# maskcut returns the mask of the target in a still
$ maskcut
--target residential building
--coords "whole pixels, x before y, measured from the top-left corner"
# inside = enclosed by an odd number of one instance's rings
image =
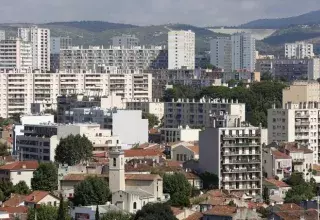
[[[33,62],[32,64],[33,59],[32,54],[32,46],[30,42],[25,42],[18,38],[14,39],[0,40],[0,69],[32,69],[33,67]]]
[[[181,31],[169,31],[168,34],[168,69],[195,69],[195,33],[190,30],[188,31],[179,30]]]
[[[50,161],[54,161],[55,150],[59,143],[61,138],[65,138],[69,135],[84,135],[92,142],[94,147],[102,145],[107,147],[111,147],[116,146],[120,143],[118,138],[114,134],[112,135],[110,130],[100,129],[100,125],[96,124],[70,124],[66,125],[62,124],[45,123],[37,125],[24,124],[24,131],[23,135],[17,136],[17,150],[21,160],[37,160],[46,162]]]
[[[148,119],[142,119],[142,111],[138,110],[126,110],[108,109],[104,109],[97,107],[91,108],[77,108],[73,109],[69,112],[64,113],[69,116],[70,121],[63,123],[90,123],[90,122],[99,124],[102,128],[107,129],[111,129],[113,134],[114,135],[118,136],[122,143],[122,147],[125,148],[131,147],[137,144],[142,144],[148,142]]]
[[[265,177],[270,178],[274,178],[278,177],[280,181],[281,180],[290,176],[292,172],[292,158],[288,155],[284,153],[279,151],[277,148],[269,146],[263,148],[263,156],[262,154],[263,160],[263,172]]]
[[[167,50],[160,46],[153,46],[149,48],[143,46],[139,46],[128,49],[127,48],[113,47],[107,48],[96,46],[89,46],[89,48],[77,47],[74,46],[67,49],[60,49],[60,70],[71,70],[78,71],[82,70],[95,72],[99,72],[99,69],[103,66],[113,66],[123,70],[133,70],[156,69],[166,69],[168,65],[168,54]]]
[[[166,102],[164,108],[164,121],[163,119],[164,128],[177,128],[180,126],[184,127],[188,125],[191,128],[196,128],[211,127],[213,122],[214,117],[226,114],[229,115],[235,115],[240,117],[241,121],[245,121],[245,103],[238,103],[238,100],[234,100],[216,99],[211,99],[207,100],[203,98],[198,101],[186,99],[179,99],[176,101],[172,100],[172,102]]]
[[[99,214],[102,215],[106,214],[111,211],[116,212],[121,212],[121,209],[114,205],[109,203],[108,201],[106,205],[101,205],[95,206],[97,205],[88,206],[72,207],[71,211],[71,215],[72,219],[78,219],[95,220],[96,218],[96,210],[98,206],[98,208]]]
[[[203,189],[203,182],[201,178],[197,175],[193,173],[189,172],[183,172],[183,173],[188,181],[192,187],[192,188],[199,189],[199,190]]]
[[[255,40],[252,36],[251,34],[245,33],[236,33],[231,36],[232,60],[232,70],[242,70],[244,69],[253,72],[255,69],[255,64],[256,60],[255,55],[256,48],[255,47]]]
[[[274,105],[273,108],[268,110],[268,143],[277,142],[295,142],[302,146],[304,146],[313,151],[313,161],[316,165],[318,162],[318,156],[319,152],[318,148],[319,130],[318,132],[319,126],[319,107],[318,109],[319,103],[317,102],[302,102],[298,104],[287,103],[283,109],[276,109]]]
[[[235,191],[254,196],[262,194],[262,167],[261,158],[262,154],[261,135],[261,128],[251,126],[246,123],[242,122],[225,119],[221,117],[222,126],[218,126],[218,121],[214,123],[215,126],[211,126],[200,132],[199,143],[199,166],[202,172],[210,172],[216,174],[219,178],[219,189],[224,189],[232,192]]]
[[[171,159],[177,161],[184,162],[195,159],[196,160],[200,159],[199,158],[199,147],[197,144],[187,143],[180,143],[171,148]]]
[[[132,35],[126,35],[124,34],[120,36],[116,36],[112,38],[112,46],[114,47],[118,47],[123,48],[130,49],[134,47],[139,46],[139,40],[136,36]]]
[[[193,141],[198,141],[199,139],[199,131],[200,133],[201,129],[192,129],[188,126],[184,127],[180,126],[177,128],[162,128],[160,129],[161,133],[161,141],[168,143],[173,142],[177,142],[182,141],[186,142]]]
[[[285,57],[290,59],[292,58],[296,59],[313,58],[314,56],[313,48],[313,44],[304,42],[297,42],[293,43],[286,43],[285,46]]]
[[[6,39],[6,35],[5,30],[0,30],[0,41],[2,41]]]
[[[32,51],[33,65],[32,64],[33,69],[37,69],[42,71],[45,72],[50,70],[50,30],[48,29],[38,28],[37,26],[33,26],[29,28],[19,28],[18,31],[18,37],[20,38],[24,41],[31,42],[32,47]]]
[[[283,89],[282,94],[282,107],[284,108],[287,103],[297,104],[301,103],[320,102],[320,84],[315,80],[313,81],[294,81],[290,86]]]
[[[20,181],[24,181],[30,189],[31,187],[31,180],[33,177],[33,172],[37,169],[39,165],[37,161],[16,161],[18,162],[9,163],[2,166],[0,166],[0,179],[3,181],[9,181],[13,183],[13,185],[17,185]]]
[[[203,215],[202,220],[207,220],[224,219],[229,220],[248,219],[260,219],[260,214],[254,210],[247,208],[238,208],[233,206],[225,205],[220,205],[220,204],[215,206],[211,209],[203,213]]]
[[[109,152],[109,187],[112,194],[112,203],[123,210],[132,213],[134,213],[141,209],[143,206],[150,202],[164,202],[169,199],[163,194],[163,182],[162,178],[158,175],[150,174],[129,174],[125,175],[124,170],[124,152],[116,148]]]
[[[125,99],[152,99],[152,78],[151,74],[141,73],[118,73],[117,68],[110,68],[112,73],[75,73],[71,72],[49,73],[32,72],[28,70],[21,71],[17,70],[4,70],[0,71],[0,89],[1,93],[0,102],[0,117],[6,118],[15,113],[22,113],[26,114],[31,113],[31,104],[43,104],[45,108],[52,109],[56,108],[58,95],[77,94],[88,94],[91,96],[105,96],[113,94],[121,97]]]
[[[47,205],[57,207],[59,207],[60,201],[60,199],[46,191],[33,191],[32,193],[27,196],[26,197],[24,201],[25,201],[25,206],[32,208],[35,208],[40,205]]]
[[[222,69],[226,72],[231,72],[232,70],[232,46],[231,42],[230,37],[219,37],[216,39],[214,39],[210,41],[210,63],[215,66]]]
[[[256,71],[263,73],[270,72],[272,76],[277,79],[282,78],[288,81],[293,81],[298,79],[302,79],[315,80],[320,78],[320,58],[311,58],[309,59],[261,59],[257,60],[256,65]]]
[[[126,162],[128,162],[132,160],[151,160],[157,163],[161,162],[159,161],[165,159],[165,156],[161,150],[149,149],[126,149],[128,150],[124,150],[124,158]]]
[[[256,51],[256,60],[261,59],[275,59],[275,56],[273,55],[265,55],[259,54],[259,51]]]
[[[130,110],[141,110],[142,112],[151,114],[155,115],[158,119],[159,121],[163,119],[164,115],[164,106],[165,104],[157,99],[153,101],[149,100],[151,99],[141,100],[134,100],[130,99],[128,100],[124,100],[125,108],[125,109]]]
[[[222,80],[224,83],[228,83],[230,80],[234,80],[239,81],[246,83],[260,82],[261,76],[260,72],[252,72],[245,70],[239,70],[241,71],[225,72],[223,73]]]
[[[280,204],[274,205],[272,209],[272,213],[270,217],[271,219],[280,220],[292,220],[293,218],[300,219],[309,220],[313,220],[318,218],[318,211],[314,209],[311,209],[305,210],[301,207],[298,205],[294,203],[286,203],[284,204]]]
[[[50,68],[51,72],[55,72],[60,69],[60,50],[63,49],[67,49],[72,46],[72,39],[69,37],[53,37],[49,40],[51,40],[50,45]]]
[[[283,204],[286,194],[291,188],[289,185],[284,182],[277,180],[273,178],[265,178],[263,182],[264,187],[267,187],[270,201],[273,204]]]

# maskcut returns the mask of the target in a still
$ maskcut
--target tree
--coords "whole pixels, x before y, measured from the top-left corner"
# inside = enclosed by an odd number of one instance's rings
[[[5,199],[10,197],[11,193],[15,192],[14,191],[14,187],[12,183],[13,182],[7,181],[0,181],[0,190],[1,190],[3,194]]]
[[[95,216],[95,220],[100,220],[99,206],[97,204],[96,209]]]
[[[132,216],[129,214],[119,211],[110,211],[108,212],[101,217],[101,220],[131,220]]]
[[[5,143],[0,143],[0,156],[9,156],[10,154],[8,145]]]
[[[25,195],[31,194],[29,193],[31,192],[28,186],[25,181],[19,181],[15,186],[14,184],[13,190],[14,188],[14,193]]]
[[[272,74],[269,72],[263,72],[261,76],[261,80],[264,81],[272,81],[273,79]]]
[[[262,194],[264,202],[267,204],[269,204],[270,200],[269,195],[269,191],[267,187],[265,186],[263,190],[263,196]]]
[[[57,122],[57,111],[52,109],[46,109],[42,112],[45,114],[49,114],[54,115],[54,122]]]
[[[64,202],[62,194],[60,194],[60,202],[58,211],[58,215],[56,220],[64,220],[68,219],[66,217],[66,211],[65,202]]]
[[[57,220],[58,215],[58,211],[57,207],[51,206],[41,205],[40,207],[35,209],[36,208],[30,208],[28,211],[27,220],[35,220],[33,219],[42,220]],[[35,219],[35,214],[38,217],[36,218]]]
[[[192,187],[186,178],[182,173],[177,173],[173,174],[165,174],[163,178],[163,189],[165,193],[169,193],[170,195],[170,204],[174,206],[189,206],[190,204],[189,198],[191,194]]]
[[[19,112],[21,113],[12,113],[10,119],[14,121],[14,123],[16,123],[20,124],[21,123],[20,118],[22,114],[23,116],[23,113]]]
[[[2,190],[0,190],[0,201],[2,201],[2,203],[5,199],[5,198],[4,194]]]
[[[218,176],[212,173],[208,172],[203,172],[205,173],[201,173],[199,176],[201,179],[203,183],[203,188],[207,190],[213,189],[217,189],[219,184],[219,180]]]
[[[286,193],[285,202],[288,203],[295,203],[299,204],[301,201],[306,200],[310,200],[314,197],[316,196],[316,195],[313,190],[313,187],[308,183],[302,183],[302,184],[294,186]]]
[[[88,177],[83,181],[76,185],[74,191],[74,204],[77,205],[87,206],[90,205],[101,205],[105,204],[108,200],[110,196],[110,192],[108,184],[109,183],[104,180],[96,176],[91,176],[93,177]]]
[[[88,161],[92,156],[93,146],[91,142],[86,136],[76,135],[70,135],[65,138],[62,138],[59,143],[55,151],[56,155],[55,156],[55,161],[56,161],[62,164],[67,164],[70,166],[78,164],[82,162]]]
[[[289,178],[287,179],[286,183],[290,185],[290,186],[294,186],[299,185],[303,183],[304,185],[305,181],[303,177],[303,173],[293,172]]]
[[[271,214],[272,214],[270,210],[266,208],[262,207],[259,207],[257,210],[258,213],[260,213],[262,218],[264,219],[268,219]]]
[[[133,219],[134,220],[165,220],[163,219],[170,220],[176,220],[178,219],[174,216],[172,211],[169,205],[168,204],[158,203],[150,203],[142,207],[142,209],[138,211]]]
[[[143,113],[142,116],[143,119],[148,119],[148,121],[149,129],[154,127],[160,123],[159,119],[158,118],[158,117],[153,114],[147,113]]]
[[[33,177],[31,180],[31,186],[33,190],[37,190],[50,191],[57,190],[58,186],[58,170],[55,164],[51,162],[49,163],[41,163],[36,171],[34,172]]]

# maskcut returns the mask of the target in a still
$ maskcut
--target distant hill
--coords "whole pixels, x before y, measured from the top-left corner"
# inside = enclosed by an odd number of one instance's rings
[[[318,11],[313,11],[308,13],[297,16],[290,17],[286,18],[266,19],[263,19],[255,20],[239,26],[239,27],[244,28],[271,28],[273,29],[284,28],[288,27],[292,25],[302,25],[307,24],[311,25],[314,24],[320,24],[320,10],[316,10]]]
[[[54,25],[61,26],[72,27],[81,29],[93,32],[102,32],[109,29],[115,29],[132,28],[137,27],[139,26],[128,24],[113,23],[101,21],[71,21],[69,22],[53,22],[45,24],[47,25]]]

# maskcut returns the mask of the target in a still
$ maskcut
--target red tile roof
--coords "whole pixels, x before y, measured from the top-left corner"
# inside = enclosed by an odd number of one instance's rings
[[[3,206],[6,207],[15,207],[20,206],[18,205],[25,201],[26,196],[24,195],[17,194],[13,194],[8,200],[3,203]]]
[[[200,177],[193,173],[187,172],[183,172],[184,176],[188,179],[200,179]]]
[[[124,150],[124,153],[125,157],[151,157],[162,156],[163,154],[160,150],[148,149],[131,149],[129,150]]]
[[[309,153],[313,153],[313,151],[305,147],[301,146],[299,146],[299,144],[295,142],[285,142],[284,144],[283,142],[281,147],[285,148],[287,151],[292,152],[300,152]]]
[[[204,215],[210,215],[227,216],[233,216],[236,212],[237,208],[235,207],[224,205],[219,205],[215,206],[211,209],[205,212]]]
[[[278,187],[289,187],[289,185],[282,181],[277,180],[272,178],[268,178],[264,180],[267,181],[269,183]]]
[[[39,165],[38,161],[18,161],[16,162],[10,163],[2,166],[1,165],[0,170],[35,170],[37,169]]]
[[[275,151],[272,151],[273,156],[277,159],[291,159],[291,157],[286,154],[281,152],[277,150],[273,150]]]
[[[302,210],[284,211],[276,212],[274,213],[282,219],[280,220],[302,220],[300,219],[309,220],[313,220],[317,219],[318,215],[318,214],[317,210],[311,209],[307,210]]]
[[[103,158],[108,157],[108,153],[106,152],[100,152],[98,153],[93,153],[93,157]]]
[[[197,145],[193,145],[195,146],[188,146],[186,147],[195,153],[195,154],[199,154],[199,146]]]
[[[281,211],[285,211],[298,210],[303,210],[303,208],[298,205],[294,203],[284,203],[286,204],[282,204],[277,206]]]
[[[176,216],[184,212],[184,210],[180,208],[174,207],[170,207],[172,211],[174,216]]]
[[[166,160],[165,163],[166,166],[171,167],[182,167],[183,165],[183,163],[178,161],[168,160]]]
[[[148,181],[152,181],[156,179],[162,179],[159,175],[153,174],[125,174],[125,179],[128,180],[135,180]]]
[[[94,176],[102,177],[106,177],[109,175],[93,174],[69,174],[63,177],[64,182],[65,181],[82,181],[86,179],[87,177]]]
[[[200,212],[197,212],[187,217],[185,220],[201,220],[203,216],[204,215]]]
[[[0,207],[0,211],[4,211],[10,214],[21,213],[27,213],[28,211],[28,207],[24,206],[21,206],[17,207]]]
[[[50,194],[49,192],[45,191],[33,191],[32,193],[27,196],[26,195],[25,202],[33,203],[37,203],[39,202],[48,195]]]

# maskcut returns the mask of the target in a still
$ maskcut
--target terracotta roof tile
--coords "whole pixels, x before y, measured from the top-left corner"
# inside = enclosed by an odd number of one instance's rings
[[[199,154],[199,146],[197,145],[193,145],[195,146],[188,146],[186,147],[195,153],[195,154]]]
[[[175,207],[171,207],[171,209],[173,213],[174,216],[176,216],[184,212],[184,210],[180,208]]]
[[[18,161],[16,162],[10,163],[2,166],[1,165],[0,170],[35,170],[37,169],[39,165],[38,161]]]
[[[197,212],[187,217],[185,220],[201,220],[203,216],[204,215],[200,212]]]
[[[285,148],[287,151],[292,152],[300,152],[309,153],[313,153],[313,151],[305,147],[301,146],[300,146],[295,142],[285,142],[284,144],[283,142],[281,147]]]
[[[32,193],[27,196],[26,195],[25,201],[31,203],[37,203],[47,196],[47,195],[51,194],[49,192],[45,191],[33,191]]]
[[[3,203],[3,206],[6,207],[15,207],[20,206],[18,205],[25,201],[26,196],[24,195],[17,194],[13,194],[8,200]]]
[[[188,179],[200,179],[200,177],[193,173],[187,172],[183,172],[184,176]]]
[[[273,150],[275,151],[272,151],[273,156],[277,159],[290,159],[292,158],[288,155],[277,150]]]
[[[284,204],[283,204],[276,206],[280,209],[278,210],[284,211],[299,210],[303,210],[303,208],[296,204],[292,203],[286,203]]]
[[[182,167],[183,165],[183,163],[178,161],[168,160],[165,161],[166,166],[171,167]]]
[[[17,207],[0,207],[0,211],[4,211],[10,214],[21,213],[27,213],[28,211],[28,207],[24,206],[21,206]]]
[[[162,156],[163,154],[160,150],[148,149],[131,149],[129,150],[124,150],[124,153],[125,157],[151,157]]]
[[[64,182],[65,181],[82,181],[86,179],[87,177],[94,176],[102,177],[106,177],[109,175],[93,174],[69,174],[63,177]]]
[[[216,197],[209,196],[206,200],[200,203],[201,204],[207,204],[216,206],[217,205],[221,205],[225,204],[226,200],[226,198],[220,197]]]
[[[208,195],[216,197],[226,197],[227,195],[220,190],[210,190],[205,194]]]
[[[235,207],[224,205],[219,205],[215,206],[211,209],[205,212],[204,215],[210,215],[227,216],[233,216],[236,212],[237,208]]]
[[[282,181],[281,181],[274,179],[268,178],[264,180],[267,181],[269,183],[278,187],[289,187],[289,185]]]
[[[159,175],[155,174],[125,174],[125,179],[128,180],[137,180],[148,181],[152,181],[156,179],[162,179]]]
[[[302,220],[300,219],[309,220],[313,220],[317,219],[318,215],[318,214],[317,210],[311,209],[307,210],[300,210],[286,211],[276,212],[274,213],[282,219],[280,220]]]

